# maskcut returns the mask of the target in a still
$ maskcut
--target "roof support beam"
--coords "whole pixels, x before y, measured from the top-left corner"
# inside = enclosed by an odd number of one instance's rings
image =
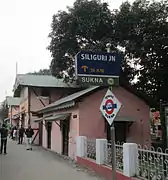
[[[36,97],[40,96],[38,94],[33,87],[31,88],[33,92],[36,96]],[[46,106],[40,98],[39,99],[39,100],[44,107]]]

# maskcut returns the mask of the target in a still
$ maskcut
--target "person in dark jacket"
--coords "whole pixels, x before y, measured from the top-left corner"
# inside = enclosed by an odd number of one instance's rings
[[[7,130],[5,123],[4,125],[3,123],[2,128],[0,128],[1,140],[1,144],[0,153],[1,155],[4,149],[4,154],[7,154],[7,142],[8,132],[8,128]]]
[[[11,136],[12,141],[13,140],[13,136],[14,128],[12,125],[11,130],[11,134],[10,132]]]
[[[34,132],[32,128],[31,129],[31,125],[28,125],[28,127],[25,132],[26,136],[26,140],[27,150],[32,150],[32,137],[34,134]]]
[[[22,124],[21,127],[19,129],[19,140],[18,144],[22,144],[23,142],[23,138],[25,131],[24,127],[23,126]]]

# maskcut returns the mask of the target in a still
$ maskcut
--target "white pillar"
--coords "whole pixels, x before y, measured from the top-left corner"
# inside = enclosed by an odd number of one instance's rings
[[[105,159],[107,156],[107,140],[105,139],[96,139],[96,163],[99,164],[104,164],[105,160]]]
[[[83,136],[78,136],[76,140],[77,150],[77,156],[80,157],[87,157],[87,137]]]
[[[134,143],[124,143],[123,146],[123,160],[124,172],[123,172],[125,176],[132,177],[136,175],[137,174],[138,166],[138,145]]]

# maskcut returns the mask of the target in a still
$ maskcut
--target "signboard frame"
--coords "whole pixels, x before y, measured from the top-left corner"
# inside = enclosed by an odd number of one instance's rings
[[[115,53],[101,52],[101,53],[89,51],[81,51],[77,53],[75,57],[75,69],[76,79],[78,83],[78,84],[89,85],[97,85],[106,87],[109,86],[118,86],[119,84],[119,76],[121,68],[121,64],[123,59],[123,54],[119,53]],[[81,64],[83,65],[83,63],[89,65],[86,63],[92,64],[92,67],[85,66],[85,68],[90,68],[90,70],[94,68],[97,70],[99,70],[99,73],[90,72],[90,73],[87,72],[80,73],[78,69],[84,67],[78,64],[81,59],[79,61],[78,57],[81,53],[82,56],[82,52],[84,54],[88,54],[87,53],[93,56],[94,55],[105,56],[109,57],[114,56],[115,58],[115,62],[114,60],[109,62],[107,57],[107,62],[103,61],[89,60],[88,59],[82,60]],[[114,67],[110,66],[113,68],[109,73],[109,67],[110,63],[113,63],[113,66],[115,65],[117,67],[117,71],[115,67]],[[100,70],[104,71],[104,64],[106,67],[106,69],[108,72],[107,74],[106,72],[100,73]],[[87,78],[89,82],[82,82],[82,78]],[[93,78],[98,79],[99,79],[98,81],[94,82],[93,83]],[[95,66],[100,67],[100,66],[103,68],[95,68]],[[86,71],[86,69],[84,70]]]

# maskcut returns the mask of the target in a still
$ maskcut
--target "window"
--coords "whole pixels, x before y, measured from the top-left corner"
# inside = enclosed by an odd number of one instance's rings
[[[49,97],[50,96],[50,92],[49,89],[42,88],[41,91],[41,96],[45,97]]]

